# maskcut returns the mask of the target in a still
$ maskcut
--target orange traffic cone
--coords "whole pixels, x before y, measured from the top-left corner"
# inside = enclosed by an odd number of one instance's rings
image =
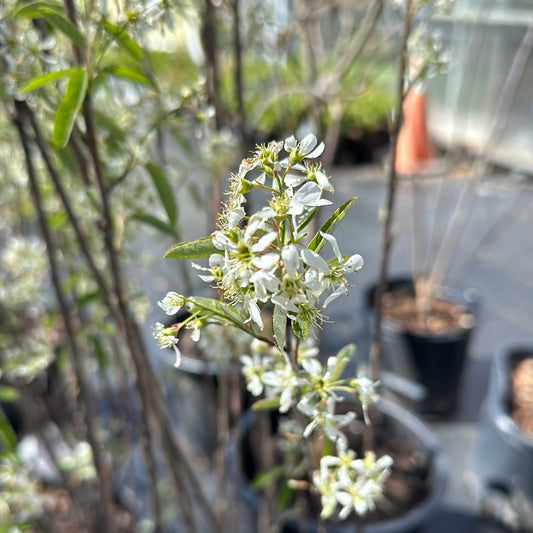
[[[403,174],[410,174],[422,170],[434,156],[434,150],[428,134],[426,119],[426,105],[425,94],[421,89],[417,88],[410,91],[404,100],[403,109],[404,118],[398,139],[395,164],[397,172]]]

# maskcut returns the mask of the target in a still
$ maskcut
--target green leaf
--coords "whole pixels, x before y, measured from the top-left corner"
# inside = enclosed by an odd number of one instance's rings
[[[5,402],[12,402],[17,400],[19,396],[17,390],[13,387],[5,385],[0,385],[0,401]]]
[[[351,343],[341,348],[337,354],[337,363],[335,367],[331,373],[330,379],[333,380],[340,378],[344,369],[354,354],[356,349],[355,344]]]
[[[50,25],[62,33],[72,41],[76,46],[84,49],[88,46],[85,38],[81,33],[64,15],[61,3],[38,1],[23,6],[15,12],[14,16],[27,18],[31,19],[40,18],[44,19]]]
[[[29,3],[22,3],[22,6],[14,12],[14,17],[36,18],[40,16],[43,10],[55,12],[59,14],[63,14],[63,6],[62,2],[49,0],[47,1],[41,1],[43,0]]]
[[[102,72],[107,73],[114,76],[123,78],[148,86],[154,87],[155,85],[153,81],[143,73],[139,70],[135,70],[131,68],[118,66],[119,65],[111,65],[104,68]]]
[[[282,477],[285,471],[284,465],[280,464],[275,466],[267,471],[261,472],[254,477],[251,484],[251,489],[258,491],[263,489],[272,483],[276,481]]]
[[[64,34],[68,38],[78,47],[84,49],[87,47],[87,42],[85,38],[77,28],[68,20],[62,15],[56,13],[50,10],[45,10],[42,14],[43,18],[52,26]]]
[[[280,306],[275,304],[273,312],[273,325],[274,337],[278,347],[282,352],[285,344],[286,333],[287,317],[287,311]]]
[[[188,241],[176,244],[167,251],[164,256],[165,258],[180,259],[189,259],[208,258],[211,254],[221,252],[213,245],[211,237],[206,237],[195,241]]]
[[[67,145],[69,139],[75,122],[76,117],[79,112],[85,97],[88,85],[88,77],[87,73],[83,68],[79,68],[72,73],[68,84],[66,92],[60,104],[55,117],[53,136],[56,147],[63,148]]]
[[[28,81],[19,88],[19,93],[26,93],[32,91],[41,87],[48,83],[61,79],[65,77],[70,76],[77,70],[75,69],[65,69],[49,73],[44,75],[33,78]]]
[[[257,401],[252,404],[252,409],[256,411],[269,410],[279,409],[281,397],[277,397],[272,397],[261,399]]]
[[[112,24],[105,20],[102,20],[102,25],[105,30],[116,40],[117,44],[121,47],[134,58],[140,61],[143,57],[143,51],[141,47],[131,38],[123,28]]]
[[[292,321],[292,329],[294,333],[299,339],[304,340],[305,340],[308,334],[308,325],[305,321],[301,321],[295,320],[297,321]]]
[[[171,226],[175,226],[177,219],[177,205],[174,197],[174,193],[166,175],[161,168],[149,162],[146,167],[149,172],[162,204],[167,214]]]
[[[143,213],[135,213],[132,218],[140,222],[142,222],[155,228],[162,232],[166,233],[174,237],[177,237],[174,227],[170,225],[165,221],[151,215]]]
[[[308,246],[309,249],[318,253],[325,245],[326,241],[320,234],[321,232],[332,234],[340,224],[355,202],[358,198],[351,198],[341,205],[323,225],[313,238]]]
[[[102,343],[100,338],[95,335],[91,337],[93,346],[96,356],[100,369],[105,370],[109,367],[109,357]]]
[[[2,410],[0,408],[0,440],[4,443],[6,447],[12,450],[15,448],[17,441],[16,436],[7,418]]]

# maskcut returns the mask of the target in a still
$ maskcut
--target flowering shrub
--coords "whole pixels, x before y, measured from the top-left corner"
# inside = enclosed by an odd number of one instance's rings
[[[322,153],[325,146],[310,134],[299,142],[292,136],[284,141],[258,146],[252,157],[243,160],[237,173],[230,177],[228,197],[222,208],[216,231],[208,238],[177,244],[167,252],[166,257],[195,259],[208,257],[208,266],[194,265],[200,272],[201,279],[214,285],[220,298],[195,297],[170,292],[158,303],[167,315],[174,315],[184,307],[189,313],[183,322],[167,327],[160,323],[155,324],[154,335],[161,348],[174,348],[177,367],[180,363],[179,332],[185,327],[196,342],[200,340],[203,327],[234,328],[251,336],[249,353],[240,354],[243,375],[251,395],[264,396],[256,402],[255,408],[275,409],[306,421],[302,426],[300,438],[305,443],[317,435],[323,436],[332,444],[324,447],[323,456],[313,468],[312,481],[322,500],[322,518],[328,518],[339,508],[339,518],[344,519],[353,511],[360,516],[371,510],[382,493],[391,462],[389,457],[376,458],[371,452],[361,459],[350,449],[343,428],[357,416],[355,412],[337,414],[336,405],[347,395],[358,398],[366,420],[368,405],[376,400],[375,384],[364,376],[344,377],[344,370],[354,351],[354,345],[349,345],[323,363],[313,342],[326,319],[325,310],[337,297],[348,294],[350,276],[363,268],[363,259],[359,254],[343,255],[333,233],[353,204],[352,198],[339,207],[315,234],[311,235],[312,222],[320,207],[332,204],[324,195],[333,191],[330,179],[316,160]],[[266,202],[252,214],[246,212],[247,197],[254,191]],[[271,324],[264,324],[267,316]]]

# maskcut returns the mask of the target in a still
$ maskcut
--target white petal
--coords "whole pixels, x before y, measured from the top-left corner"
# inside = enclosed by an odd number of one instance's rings
[[[245,212],[244,208],[241,207],[233,210],[229,212],[227,216],[229,228],[232,228],[238,225],[245,216]]]
[[[289,138],[285,139],[284,146],[285,151],[289,152],[293,149],[297,147],[297,142],[293,134]]]
[[[327,297],[322,306],[324,308],[326,308],[329,304],[340,296],[343,295],[347,295],[348,293],[348,289],[343,285],[339,287],[332,293]]]
[[[302,259],[306,264],[322,273],[329,273],[330,269],[327,263],[320,255],[313,251],[308,249],[309,248],[304,248],[301,253],[302,253]]]
[[[279,259],[278,254],[273,253],[263,254],[264,255],[254,257],[253,262],[254,266],[262,270],[269,270],[273,268],[277,263]]]
[[[256,323],[261,330],[264,328],[263,324],[260,310],[256,302],[252,298],[247,297],[245,303],[247,307],[250,314],[250,318]]]
[[[295,245],[291,244],[282,248],[281,254],[284,266],[287,273],[289,277],[294,278],[297,274],[299,263],[299,258],[297,249]]]
[[[331,246],[335,255],[340,262],[342,259],[342,255],[339,248],[336,238],[332,235],[324,232],[320,232],[320,234],[323,238],[327,240]]]
[[[300,148],[299,150],[301,154],[306,155],[310,153],[317,144],[317,141],[316,136],[311,133],[310,133],[304,137],[300,143]]]
[[[321,194],[321,190],[315,182],[309,182],[305,183],[295,194],[293,200],[303,204],[303,205],[307,205],[318,200]]]
[[[347,272],[357,272],[362,269],[364,265],[364,261],[362,257],[358,254],[354,254],[345,262],[344,266]]]
[[[320,171],[316,171],[316,176],[317,182],[321,189],[325,190],[331,193],[335,192],[331,184],[327,175]]]
[[[181,362],[181,353],[178,347],[177,348],[177,344],[174,344],[173,347],[175,351],[176,358],[175,360],[174,367],[178,368],[180,366]]]
[[[319,361],[313,358],[306,358],[301,363],[303,368],[313,377],[317,377],[322,374],[323,367]]]
[[[315,158],[320,156],[323,152],[325,148],[325,146],[323,142],[318,146],[313,150],[313,151],[306,155],[306,158]]]
[[[305,174],[289,172],[285,177],[284,182],[287,187],[296,187],[305,182],[306,178]]]

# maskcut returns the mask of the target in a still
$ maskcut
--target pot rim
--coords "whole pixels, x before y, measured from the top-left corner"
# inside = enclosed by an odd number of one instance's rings
[[[533,345],[518,345],[505,348],[501,351],[494,354],[492,358],[490,384],[487,396],[487,408],[493,416],[495,425],[503,434],[512,439],[515,444],[528,449],[533,449],[533,438],[519,427],[511,416],[508,405],[511,389],[511,367],[513,363],[526,358],[533,358]]]
[[[466,309],[473,318],[472,322],[469,326],[444,333],[433,333],[429,332],[424,334],[412,333],[403,328],[398,321],[386,316],[382,318],[382,326],[397,333],[402,333],[417,338],[424,338],[431,339],[432,342],[448,342],[468,335],[477,327],[479,311],[480,291],[473,287],[450,287],[444,284],[437,286],[437,294],[441,297],[460,304]],[[389,277],[386,286],[399,286],[404,285],[408,288],[414,288],[414,282],[412,276],[406,275],[395,275]],[[377,282],[372,282],[366,289],[364,293],[364,303],[366,312],[373,316],[374,312],[373,305],[372,296],[375,291],[377,286]]]

